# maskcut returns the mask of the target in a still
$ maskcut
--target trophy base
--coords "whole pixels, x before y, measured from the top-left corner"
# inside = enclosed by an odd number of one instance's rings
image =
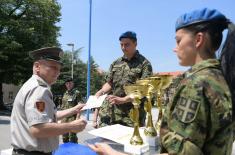
[[[158,146],[159,137],[155,136],[156,137],[145,136],[144,138],[144,142],[145,140],[147,144],[148,142],[149,146],[155,146],[153,147]]]
[[[149,145],[145,143],[141,145],[134,145],[128,144],[124,144],[124,152],[130,153],[131,154],[135,154],[139,155],[144,153],[148,151],[149,151]]]

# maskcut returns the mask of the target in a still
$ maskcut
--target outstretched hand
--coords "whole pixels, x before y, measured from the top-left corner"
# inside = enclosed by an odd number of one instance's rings
[[[87,121],[85,119],[81,118],[79,119],[77,119],[71,122],[70,123],[71,127],[72,126],[71,132],[78,133],[76,132],[80,132],[84,130],[87,124]]]
[[[81,112],[81,109],[86,105],[84,104],[78,104],[72,108],[74,108],[74,113],[76,114]]]
[[[102,143],[97,143],[93,145],[92,144],[88,144],[89,147],[93,150],[100,155],[126,155],[126,154],[119,152],[111,148],[108,144]]]
[[[112,95],[109,95],[107,98],[108,101],[112,104],[123,104],[127,102],[125,97],[120,97]]]
[[[91,149],[97,153],[99,154],[97,155],[127,155],[126,153],[122,153],[115,150],[111,148],[108,144],[104,143],[97,143],[93,145],[92,144],[88,144],[88,145]],[[168,153],[164,153],[162,154],[156,154],[159,155],[168,155]]]

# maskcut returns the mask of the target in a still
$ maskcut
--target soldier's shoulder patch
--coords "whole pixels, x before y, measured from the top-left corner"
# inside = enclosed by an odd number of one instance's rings
[[[181,121],[185,123],[189,123],[193,121],[196,117],[200,106],[200,102],[192,99],[190,98],[180,97],[179,101],[177,102],[176,113],[176,114]]]
[[[37,110],[40,112],[44,112],[45,110],[45,102],[41,101],[37,101],[35,105]]]

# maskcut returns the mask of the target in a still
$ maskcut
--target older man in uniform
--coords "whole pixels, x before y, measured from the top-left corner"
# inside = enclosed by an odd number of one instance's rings
[[[123,51],[124,55],[112,63],[110,67],[109,73],[107,77],[107,81],[102,87],[96,94],[97,97],[105,93],[111,93],[104,102],[101,107],[99,113],[99,125],[100,127],[108,125],[117,124],[121,124],[127,126],[133,126],[133,122],[130,118],[129,113],[133,106],[131,102],[133,100],[125,94],[123,87],[124,85],[133,84],[136,80],[141,78],[145,78],[152,75],[152,67],[150,63],[144,56],[140,54],[138,50],[136,50],[137,42],[136,33],[131,31],[127,31],[120,36],[119,39],[122,51]],[[140,109],[140,125],[143,126],[144,122],[145,114],[143,106]],[[98,110],[96,110],[94,117],[94,123],[97,123],[97,116]],[[96,127],[96,124],[93,126]]]
[[[74,83],[72,78],[67,78],[65,82],[66,91],[63,96],[62,100],[62,104],[61,109],[64,110],[68,109],[78,104],[78,102],[81,102],[82,98],[81,93],[75,88],[74,87]],[[64,143],[69,142],[77,143],[77,137],[76,133],[70,132],[63,135],[63,141]],[[77,115],[73,115],[64,119],[63,122],[69,122],[75,120],[77,116],[79,119],[80,115],[79,114]]]
[[[13,150],[13,155],[48,155],[52,154],[51,152],[57,148],[59,144],[59,135],[64,134],[70,132],[79,132],[83,130],[86,125],[86,121],[82,119],[75,120],[71,122],[67,123],[57,123],[57,120],[73,115],[80,112],[80,109],[84,106],[80,105],[77,105],[69,109],[62,111],[57,111],[54,103],[52,94],[50,90],[50,86],[56,81],[60,73],[61,66],[60,57],[63,52],[60,48],[52,47],[44,48],[31,52],[30,55],[34,60],[33,67],[33,74],[31,78],[22,86],[17,95],[14,102],[13,109],[11,117],[11,135]]]

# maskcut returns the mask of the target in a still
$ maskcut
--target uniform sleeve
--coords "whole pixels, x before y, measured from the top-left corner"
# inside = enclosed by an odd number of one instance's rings
[[[184,137],[174,132],[170,132],[169,130],[161,139],[162,146],[161,151],[161,153],[165,153],[181,155],[203,155],[201,148],[200,148],[196,145],[190,141],[188,140]]]
[[[34,126],[32,125],[43,123],[54,122],[56,121],[55,112],[55,107],[54,103],[52,99],[52,95],[48,88],[46,87],[38,86],[30,92],[29,96],[27,97],[25,107],[25,111],[29,126]]]
[[[113,77],[113,71],[112,73],[113,65],[114,64],[113,62],[110,66],[109,71],[106,77],[106,82],[111,83],[112,83]]]
[[[161,147],[162,145],[161,151],[162,153],[166,152],[170,154],[185,155],[185,154],[196,155],[203,155],[201,148],[205,140],[207,131],[206,128],[206,108],[204,107],[204,103],[197,94],[198,92],[203,91],[199,88],[195,88],[195,87],[191,85],[180,89],[180,93],[176,94],[171,104],[168,105],[163,117],[161,127]]]
[[[153,73],[151,63],[150,62],[146,60],[143,64],[142,73],[141,78],[145,78],[151,76],[152,76]]]
[[[76,102],[75,106],[78,102],[84,102],[82,100],[82,96],[80,92],[81,91],[76,90],[75,95],[75,104]]]
[[[66,109],[66,105],[67,101],[65,97],[66,95],[66,93],[64,93],[62,99],[62,103],[60,108],[61,110],[65,110]]]

